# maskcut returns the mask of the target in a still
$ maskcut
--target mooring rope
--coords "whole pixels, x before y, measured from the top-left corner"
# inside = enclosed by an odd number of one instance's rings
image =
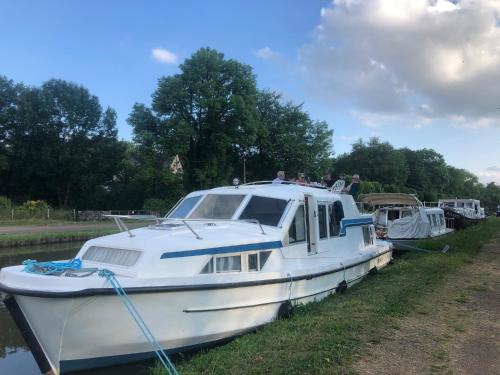
[[[133,318],[147,340],[150,344],[158,358],[169,375],[179,375],[176,369],[165,352],[148,327],[117,279],[112,271],[105,269],[103,269],[98,272],[99,276],[106,278],[110,283],[128,311]]]
[[[81,259],[75,258],[67,262],[39,262],[35,260],[27,259],[21,264],[25,265],[24,272],[43,275],[53,275],[60,274],[67,271],[75,271],[81,269],[82,264]]]

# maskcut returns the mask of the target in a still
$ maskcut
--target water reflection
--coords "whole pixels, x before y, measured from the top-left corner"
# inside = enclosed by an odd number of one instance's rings
[[[25,342],[5,307],[0,301],[0,374],[35,375],[40,375],[39,369]],[[8,266],[21,264],[24,259],[35,259],[39,261],[46,261],[66,259],[71,259],[76,253],[83,243],[72,243],[70,244],[60,244],[31,247],[5,248],[0,250],[0,268]],[[80,375],[145,375],[149,374],[149,368],[155,364],[151,361],[147,361],[136,364],[83,372],[79,372]]]

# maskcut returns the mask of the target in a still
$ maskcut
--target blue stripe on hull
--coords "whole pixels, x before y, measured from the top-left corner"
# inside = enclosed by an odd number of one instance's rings
[[[235,245],[220,247],[210,248],[191,250],[177,251],[173,252],[166,252],[161,255],[161,259],[185,257],[205,255],[221,254],[228,253],[262,250],[279,248],[283,246],[281,241],[272,241],[268,242],[256,243],[251,244]]]

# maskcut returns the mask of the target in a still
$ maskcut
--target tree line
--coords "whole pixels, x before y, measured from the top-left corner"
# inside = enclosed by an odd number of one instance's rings
[[[397,149],[386,142],[382,142],[377,138],[372,138],[367,141],[359,140],[353,144],[351,152],[340,155],[333,160],[333,169],[340,178],[356,173],[361,174],[362,182],[360,188],[360,193],[377,192],[399,192],[415,194],[423,201],[436,202],[441,198],[471,198],[480,199],[484,207],[493,208],[500,204],[500,186],[492,182],[484,185],[479,182],[477,176],[464,169],[461,169],[448,165],[442,155],[431,149],[412,150],[408,148]]]
[[[68,207],[82,209],[154,209],[165,210],[184,194],[192,190],[230,184],[234,177],[242,179],[245,166],[247,181],[271,180],[279,169],[291,176],[301,171],[317,182],[327,170],[336,175],[359,173],[363,178],[362,191],[405,191],[418,193],[421,199],[434,200],[442,196],[477,196],[491,190],[495,195],[499,187],[493,183],[484,188],[470,172],[448,166],[441,155],[432,150],[396,149],[375,139],[354,143],[352,152],[333,158],[332,143],[333,132],[324,121],[314,121],[301,105],[286,101],[276,92],[258,89],[255,76],[250,66],[234,60],[211,48],[202,48],[182,63],[178,74],[160,78],[150,104],[135,103],[127,120],[133,131],[132,141],[118,140],[116,113],[111,107],[103,108],[98,98],[83,86],[54,78],[38,87],[23,85],[0,75],[0,195],[19,203],[32,199],[43,200],[55,207]],[[180,160],[184,173],[177,173],[169,167],[176,156]]]

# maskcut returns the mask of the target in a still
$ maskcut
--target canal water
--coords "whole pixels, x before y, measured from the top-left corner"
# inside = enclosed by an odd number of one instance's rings
[[[41,375],[38,367],[25,342],[5,307],[0,300],[0,375],[7,375],[13,374],[18,375]],[[76,254],[82,243],[71,243],[69,244],[60,244],[31,247],[8,248],[0,249],[0,268],[8,266],[21,264],[24,259],[34,259],[40,261],[46,261],[66,259],[72,258]],[[109,368],[82,372],[77,375],[148,375],[150,368],[154,365],[154,361],[147,361],[125,366],[117,366]]]

